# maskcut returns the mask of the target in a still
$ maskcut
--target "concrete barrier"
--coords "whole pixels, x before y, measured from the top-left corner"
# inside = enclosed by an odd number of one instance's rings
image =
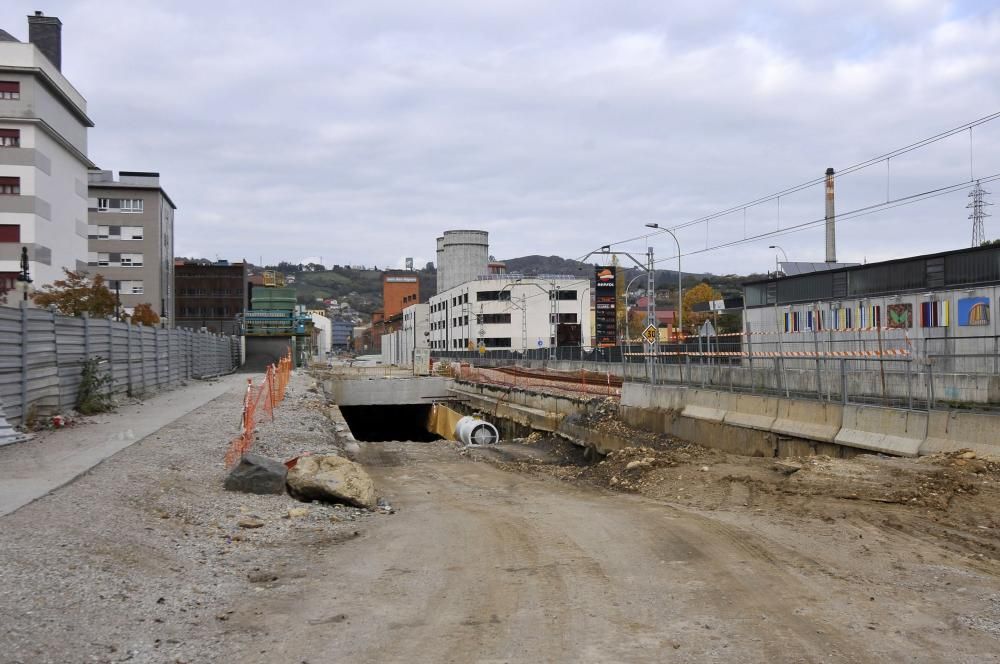
[[[840,405],[828,403],[796,400],[778,399],[776,418],[770,430],[777,434],[825,442],[835,442],[835,438],[841,427],[843,411]]]
[[[730,394],[709,390],[688,390],[682,412],[682,416],[688,418],[713,422],[722,423],[726,414],[726,408]]]
[[[685,399],[689,391],[686,387],[663,386],[653,386],[642,383],[627,382],[623,384],[620,404],[627,407],[663,410],[681,410],[685,405]]]
[[[857,406],[849,405],[843,407],[842,426],[835,438],[835,442],[845,446],[908,457],[916,457],[926,437],[928,421],[926,412],[866,406]]]
[[[778,401],[773,398],[743,394],[731,395],[730,404],[725,416],[724,423],[734,426],[761,430],[770,431],[777,417]]]
[[[982,456],[991,456],[1000,458],[1000,415],[980,413],[970,413],[954,411],[932,411],[929,415],[926,438],[918,451],[922,455],[955,451],[961,449],[972,449]]]

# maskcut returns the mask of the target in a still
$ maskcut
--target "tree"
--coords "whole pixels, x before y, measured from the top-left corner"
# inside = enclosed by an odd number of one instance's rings
[[[683,318],[686,330],[694,331],[711,315],[707,312],[693,312],[692,308],[694,304],[715,300],[722,299],[722,295],[710,285],[703,282],[686,291],[683,296]]]
[[[63,267],[66,278],[45,286],[41,292],[37,292],[33,297],[36,304],[41,307],[55,306],[60,314],[71,316],[79,316],[86,313],[93,317],[105,317],[114,313],[116,302],[114,294],[108,289],[102,276],[97,274],[91,279],[82,271],[72,271]]]
[[[142,303],[135,307],[130,318],[131,324],[153,327],[160,323],[160,317],[153,309],[150,303]]]

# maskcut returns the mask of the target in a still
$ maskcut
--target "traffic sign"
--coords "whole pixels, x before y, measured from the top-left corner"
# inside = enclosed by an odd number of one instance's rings
[[[643,330],[642,335],[647,344],[651,345],[655,344],[658,339],[658,332],[656,327],[650,324]]]

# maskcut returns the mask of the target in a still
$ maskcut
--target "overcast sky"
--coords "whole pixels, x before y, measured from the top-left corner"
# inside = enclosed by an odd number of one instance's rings
[[[213,2],[114,0],[71,2],[6,0],[0,8],[0,27],[26,41],[26,15],[38,8],[63,20],[63,71],[90,104],[90,156],[102,169],[156,170],[177,206],[177,255],[272,261],[322,256],[325,264],[397,265],[410,255],[420,264],[435,257],[435,237],[448,228],[489,230],[492,253],[501,259],[534,253],[577,257],[602,244],[641,234],[646,221],[672,226],[770,193],[1000,111],[1000,9],[995,2],[892,0],[771,2],[767,12],[744,2],[404,2]],[[839,212],[978,177],[1000,174],[1000,123],[997,119],[968,133],[837,181]],[[965,192],[842,222],[838,228],[838,258],[843,261],[877,260],[968,246],[972,238]],[[747,236],[823,217],[821,186],[781,200],[765,204],[679,233],[685,253]],[[685,272],[748,273],[773,267],[775,242],[794,260],[824,260],[823,229],[819,228],[684,257]],[[675,255],[672,239],[660,235],[652,243],[663,258]],[[986,236],[1000,238],[1000,207],[995,207]],[[642,252],[641,240],[626,247]]]

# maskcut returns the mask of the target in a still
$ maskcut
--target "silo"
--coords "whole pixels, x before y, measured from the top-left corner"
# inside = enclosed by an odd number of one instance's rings
[[[441,242],[439,277],[439,293],[487,274],[489,259],[488,232],[475,230],[452,230],[444,232]]]
[[[436,253],[436,293],[440,293],[443,292],[444,275],[444,264],[443,260],[444,254],[444,238],[439,236],[436,240],[437,244]]]

